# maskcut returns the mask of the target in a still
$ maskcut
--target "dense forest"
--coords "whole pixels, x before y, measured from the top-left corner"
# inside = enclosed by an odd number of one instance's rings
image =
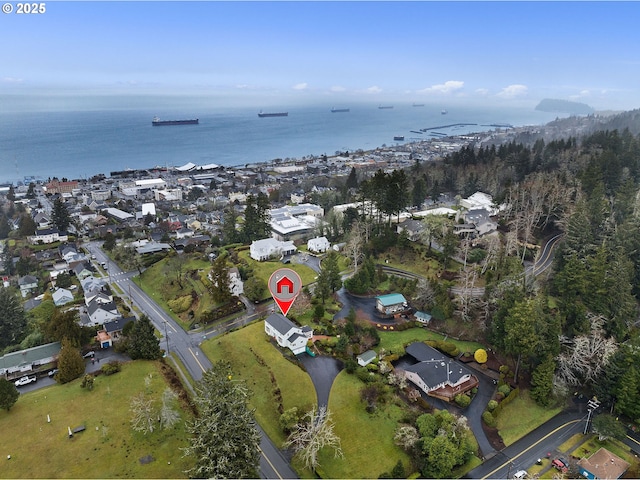
[[[623,129],[599,130],[586,118],[589,133],[546,141],[539,137],[531,143],[511,142],[503,145],[467,146],[435,165],[424,165],[413,179],[413,185],[419,182],[429,193],[454,192],[463,197],[480,190],[493,195],[495,203],[508,206],[500,213],[501,239],[494,262],[483,268],[486,285],[486,295],[468,318],[470,322],[481,320],[487,342],[498,352],[513,357],[531,387],[531,394],[541,405],[559,401],[578,389],[594,395],[631,420],[640,420],[640,343],[637,330],[640,281],[640,162],[639,112],[635,111],[608,118],[607,123]],[[539,243],[559,233],[562,239],[557,248],[552,271],[533,282],[520,281],[522,268],[513,268],[513,258],[525,259],[526,244]],[[508,257],[512,262],[499,261]]]

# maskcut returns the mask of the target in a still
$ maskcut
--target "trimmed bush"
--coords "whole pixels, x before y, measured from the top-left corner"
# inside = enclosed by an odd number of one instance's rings
[[[506,397],[511,393],[511,389],[509,385],[505,384],[503,384],[498,387],[498,392],[502,393],[504,396],[505,397]]]
[[[482,364],[486,363],[488,359],[488,357],[487,352],[483,349],[477,349],[474,354],[474,358],[477,363]]]
[[[193,301],[192,295],[185,295],[172,300],[168,300],[167,304],[172,311],[177,314],[183,313],[189,309]]]
[[[497,423],[495,418],[492,413],[487,410],[485,410],[482,415],[482,419],[485,423],[487,425],[491,427],[495,427]]]
[[[498,405],[498,403],[497,401],[492,399],[492,400],[489,401],[487,405],[487,410],[491,412],[493,412]]]
[[[454,399],[455,403],[462,408],[468,407],[471,402],[471,398],[468,395],[464,394],[459,394],[454,397]]]

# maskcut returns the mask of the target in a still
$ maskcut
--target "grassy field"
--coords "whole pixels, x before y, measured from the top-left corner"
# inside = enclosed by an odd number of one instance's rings
[[[385,471],[390,472],[400,459],[407,468],[410,459],[405,452],[393,443],[393,438],[396,428],[403,415],[402,409],[394,404],[381,405],[378,411],[373,414],[367,413],[360,399],[360,390],[363,384],[358,378],[343,371],[339,374],[334,383],[330,394],[329,409],[335,424],[334,431],[341,440],[344,458],[334,458],[333,451],[326,449],[320,454],[320,466],[326,478],[376,478]]]
[[[431,331],[425,328],[419,328],[417,327],[402,331],[379,331],[380,341],[379,348],[383,348],[388,352],[400,354],[404,354],[404,345],[414,341],[435,340],[441,340],[445,338],[444,335]],[[447,340],[457,345],[461,352],[467,351],[472,352],[479,348],[484,348],[480,343],[474,342],[459,341],[448,337]]]
[[[543,408],[536,404],[530,397],[527,391],[521,391],[518,397],[506,406],[497,418],[497,427],[502,438],[506,446],[510,445],[550,419],[561,411],[562,407],[550,408]]]
[[[143,391],[158,402],[166,385],[155,363],[138,361],[123,365],[121,372],[111,376],[97,376],[93,391],[82,390],[79,379],[66,385],[55,385],[24,394],[9,412],[0,411],[0,444],[0,478],[187,478],[183,471],[190,467],[190,460],[183,458],[180,448],[186,446],[186,435],[183,422],[170,430],[158,430],[146,436],[131,430],[129,405],[131,397]],[[84,424],[86,430],[68,439],[68,427],[74,428]],[[140,459],[150,454],[154,460],[146,464],[141,464]],[[151,377],[149,387],[145,383],[145,377]],[[47,414],[51,420],[47,423]]]
[[[256,409],[255,415],[257,420],[268,435],[278,446],[286,439],[279,426],[278,404],[274,394],[276,388],[280,388],[284,410],[295,407],[304,412],[310,410],[316,403],[316,393],[310,378],[303,370],[284,358],[280,350],[270,344],[264,331],[264,321],[258,321],[240,330],[203,342],[202,349],[212,361],[226,360],[230,362],[237,378],[245,381],[252,392],[249,402],[252,407]],[[275,378],[276,386],[271,379],[271,372]]]
[[[186,260],[181,266],[183,274],[182,289],[176,280],[174,274],[168,275],[167,270],[174,257],[168,257],[156,263],[144,271],[142,275],[135,278],[136,283],[187,331],[191,322],[187,312],[193,310],[196,317],[215,306],[213,301],[201,279],[209,270],[211,265],[199,255],[184,256]],[[189,295],[194,290],[197,294],[197,300],[184,312],[177,314],[169,307],[168,302],[177,298]],[[195,272],[192,276],[186,272]]]
[[[243,250],[238,252],[238,257],[249,265],[253,270],[253,275],[263,280],[267,283],[272,273],[281,268],[288,268],[297,272],[300,276],[303,285],[308,285],[314,282],[317,275],[315,271],[306,265],[302,264],[297,264],[291,263],[286,265],[279,261],[267,261],[259,262],[251,258],[249,250]],[[267,291],[268,294],[265,298],[272,296]]]

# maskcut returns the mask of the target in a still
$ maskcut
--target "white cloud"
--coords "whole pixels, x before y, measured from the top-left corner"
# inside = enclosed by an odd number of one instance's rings
[[[480,89],[476,89],[475,93],[481,96],[486,96],[489,94],[489,90],[485,88],[478,88]]]
[[[296,84],[292,88],[295,90],[307,90],[308,88],[308,83],[304,82]]]
[[[376,94],[382,92],[382,89],[380,87],[376,86],[372,86],[364,90],[368,93]]]
[[[451,80],[447,81],[443,84],[432,85],[432,86],[418,91],[418,93],[426,93],[447,94],[451,94],[456,92],[460,90],[464,87],[464,81],[459,81]]]
[[[510,85],[502,89],[501,92],[496,95],[501,98],[510,99],[520,97],[528,93],[528,87],[524,85],[518,84],[513,84],[515,85]]]
[[[330,89],[331,92],[342,92],[346,91],[346,88],[341,86],[332,86]]]
[[[11,77],[3,77],[2,79],[2,83],[13,84],[23,83],[23,79],[19,78]]]

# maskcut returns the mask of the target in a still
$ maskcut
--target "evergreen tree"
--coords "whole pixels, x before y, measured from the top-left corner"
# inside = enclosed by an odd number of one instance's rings
[[[90,328],[82,327],[78,322],[78,314],[77,310],[64,310],[56,309],[51,318],[47,323],[45,329],[45,333],[49,341],[61,341],[66,338],[74,347],[79,347],[89,342],[93,333]]]
[[[229,362],[216,362],[203,376],[196,386],[195,402],[199,415],[187,425],[187,430],[190,435],[189,445],[184,449],[185,455],[195,458],[195,466],[186,473],[195,478],[258,478],[260,436],[252,412],[248,407],[246,386],[234,379]]]
[[[535,369],[532,374],[532,386],[530,393],[535,402],[544,407],[550,406],[552,400],[553,384],[553,378],[556,364],[551,355],[548,355]]]
[[[36,226],[35,222],[31,216],[27,213],[23,213],[20,217],[18,232],[19,236],[23,237],[27,237],[35,234]]]
[[[154,360],[161,357],[160,340],[156,337],[154,327],[150,320],[146,315],[142,315],[137,321],[135,321],[130,333],[128,351],[130,357],[134,360],[139,359]]]
[[[12,345],[17,345],[23,340],[26,334],[27,323],[24,311],[18,298],[10,288],[0,288],[0,350]]]
[[[11,231],[11,227],[9,223],[9,221],[7,217],[4,213],[0,213],[0,239],[4,239],[8,238],[9,234]]]
[[[236,213],[234,207],[231,205],[224,210],[223,216],[222,229],[222,234],[223,240],[225,244],[231,244],[239,241],[238,234],[236,227]]]
[[[226,303],[231,299],[229,269],[226,260],[226,255],[220,255],[213,263],[211,271],[211,277],[212,281],[211,288],[211,294],[215,302],[220,303]]]
[[[83,375],[85,370],[85,365],[84,360],[79,350],[69,339],[63,338],[61,344],[61,350],[58,359],[58,372],[55,377],[57,382],[64,384],[69,382]]]
[[[4,378],[0,378],[0,408],[9,411],[19,398],[19,393],[17,389],[13,383],[9,381]]]
[[[105,233],[104,242],[102,248],[105,250],[110,251],[114,249],[116,245],[116,239],[113,233],[109,231]]]
[[[54,202],[53,206],[52,215],[52,220],[60,232],[66,232],[71,220],[70,221],[70,216],[66,205],[60,196]]]
[[[355,167],[352,167],[352,168],[348,177],[347,176],[346,184],[346,188],[349,189],[354,189],[358,187],[358,182]]]

